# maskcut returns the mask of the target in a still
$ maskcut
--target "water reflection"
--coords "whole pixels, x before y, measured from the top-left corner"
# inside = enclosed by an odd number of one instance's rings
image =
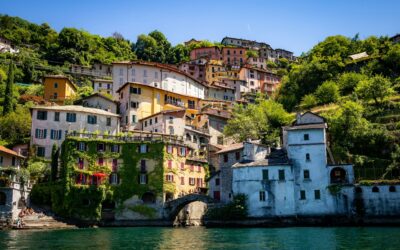
[[[190,249],[194,250],[213,249],[340,249],[399,249],[400,239],[400,228],[275,228],[271,229],[265,228],[233,229],[208,229],[201,227],[193,227],[191,228],[111,228],[41,231],[0,231],[0,249],[129,249]]]

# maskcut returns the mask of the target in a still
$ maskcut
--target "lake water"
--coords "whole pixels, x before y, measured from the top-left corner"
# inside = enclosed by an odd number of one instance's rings
[[[400,249],[400,228],[380,228],[376,227],[362,228],[302,228],[298,227],[284,228],[220,229],[207,229],[203,227],[179,228],[157,228],[148,227],[144,228],[101,228],[37,231],[0,231],[0,249],[39,249],[43,250],[52,249],[193,249],[244,249],[248,250],[259,249],[380,249],[384,250],[393,249]]]

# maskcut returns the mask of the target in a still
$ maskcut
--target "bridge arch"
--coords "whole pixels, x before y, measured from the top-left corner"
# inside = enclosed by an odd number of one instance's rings
[[[187,205],[190,203],[197,201],[203,202],[207,204],[211,204],[215,202],[212,198],[206,195],[202,194],[191,194],[183,196],[177,199],[172,200],[165,203],[164,206],[165,217],[170,220],[174,220],[177,216],[180,211]]]

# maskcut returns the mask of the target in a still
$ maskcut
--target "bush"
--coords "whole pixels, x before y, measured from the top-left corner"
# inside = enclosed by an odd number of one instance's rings
[[[313,107],[317,105],[318,103],[318,101],[316,97],[312,94],[308,94],[303,97],[300,106],[301,108],[308,109]]]
[[[234,196],[233,201],[222,207],[218,207],[213,209],[208,210],[205,216],[207,219],[224,220],[234,220],[243,219],[247,218],[248,214],[247,201],[247,196],[243,194],[239,194]]]
[[[331,81],[327,81],[323,83],[323,84],[319,86],[315,92],[315,96],[317,97],[319,105],[320,104],[326,104],[336,102],[339,98],[340,97],[339,92],[339,88],[335,82]]]

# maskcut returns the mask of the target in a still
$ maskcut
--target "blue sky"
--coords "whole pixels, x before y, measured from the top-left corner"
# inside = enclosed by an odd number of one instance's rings
[[[0,13],[23,18],[36,23],[47,22],[58,31],[65,27],[73,27],[86,30],[92,33],[107,36],[116,31],[120,32],[126,38],[134,42],[139,34],[147,33],[155,29],[162,31],[173,44],[181,43],[192,38],[219,41],[225,36],[231,36],[266,42],[274,48],[282,48],[294,51],[296,55],[309,50],[314,45],[328,36],[339,34],[352,37],[359,32],[362,39],[371,35],[386,35],[390,36],[400,33],[400,1],[392,0],[322,0],[318,1],[304,0],[291,1],[287,0],[244,0],[240,1],[232,0],[228,1],[208,0],[143,0],[139,1],[131,0],[71,0],[67,1],[55,0],[0,0]]]

